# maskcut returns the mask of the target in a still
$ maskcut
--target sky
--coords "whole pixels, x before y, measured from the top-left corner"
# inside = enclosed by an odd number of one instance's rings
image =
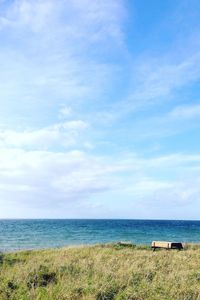
[[[200,219],[200,9],[200,2],[196,0],[52,0],[0,0],[0,218],[89,218]]]

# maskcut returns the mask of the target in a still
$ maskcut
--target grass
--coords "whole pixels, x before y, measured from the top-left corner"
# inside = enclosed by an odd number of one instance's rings
[[[125,299],[140,300],[159,300],[163,299],[168,300],[195,300],[200,299],[200,246],[187,246],[185,250],[181,251],[174,250],[170,251],[164,250],[151,251],[150,247],[140,246],[125,247],[118,245],[96,245],[98,246],[29,251],[24,251],[13,253],[0,254],[0,299],[4,300],[8,299],[23,300],[30,299],[37,300],[41,299],[48,300],[74,300],[85,299],[110,300],[114,299],[119,300]]]

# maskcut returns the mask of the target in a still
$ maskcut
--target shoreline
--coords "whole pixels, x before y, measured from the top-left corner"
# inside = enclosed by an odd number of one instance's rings
[[[30,251],[31,252],[46,251],[50,250],[48,251],[67,249],[75,249],[99,247],[105,248],[103,247],[112,247],[131,248],[137,250],[152,250],[151,243],[130,243],[130,241],[128,245],[120,245],[121,241],[117,241],[115,242],[106,243],[86,244],[79,244],[73,245],[73,244],[61,246],[53,247],[32,248],[22,248],[5,251],[0,249],[0,254],[12,254]],[[200,248],[200,243],[193,242],[186,243],[188,242],[183,242],[183,249],[181,250],[186,250],[191,249]],[[169,249],[173,251],[177,249]],[[126,241],[122,241],[126,243],[128,242]],[[157,249],[158,251],[163,249]]]

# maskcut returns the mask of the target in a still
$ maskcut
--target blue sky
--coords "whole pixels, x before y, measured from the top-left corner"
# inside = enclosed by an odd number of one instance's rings
[[[138,218],[199,219],[200,203],[200,28],[200,2],[196,0],[185,1],[173,0],[160,1],[130,0],[11,0],[0,0],[0,206],[0,218]]]

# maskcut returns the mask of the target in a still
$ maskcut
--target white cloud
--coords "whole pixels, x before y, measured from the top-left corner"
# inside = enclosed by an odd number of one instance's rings
[[[56,7],[58,7],[59,5],[56,6],[54,2],[52,1],[40,1],[40,0],[32,2],[33,1],[20,0],[22,1],[14,1],[9,7],[5,17],[2,19],[8,21],[6,22],[1,22],[2,27],[4,26],[8,26],[16,28],[17,27],[21,27],[30,26],[33,31],[38,31],[44,29],[44,27],[48,26],[50,19],[52,16],[53,11],[56,11]]]
[[[66,151],[59,152],[32,150],[13,149],[7,148],[0,148],[0,204],[11,203],[15,206],[26,207],[30,209],[40,209],[40,213],[48,207],[57,207],[58,211],[62,212],[62,206],[66,207],[75,203],[82,207],[87,206],[88,200],[93,201],[95,207],[95,196],[103,197],[114,206],[119,199],[113,197],[112,195],[121,195],[120,202],[126,211],[128,211],[126,200],[136,205],[140,203],[145,205],[146,209],[161,206],[164,200],[167,206],[173,207],[189,205],[196,201],[198,197],[199,185],[196,178],[193,183],[191,179],[196,177],[196,171],[192,168],[194,164],[200,167],[200,156],[185,155],[177,154],[161,157],[144,158],[134,155],[122,154],[118,156],[114,155],[112,158],[108,156],[93,156],[81,151]]]
[[[177,119],[191,119],[200,117],[200,104],[194,104],[192,105],[183,105],[175,107],[170,113],[170,117]]]
[[[150,178],[141,177],[133,181],[133,183],[128,186],[124,191],[129,194],[131,194],[134,198],[139,197],[149,197],[154,193],[159,190],[163,189],[170,188],[173,186],[172,183],[164,180],[163,181]]]
[[[79,151],[75,151],[55,153],[47,151],[31,151],[2,149],[0,152],[0,198],[3,203],[12,201],[21,205],[27,204],[31,207],[38,207],[50,204],[54,206],[59,205],[63,202],[68,203],[79,201],[83,201],[92,195],[97,193],[101,193],[114,188],[114,182],[110,180],[110,175],[113,171],[111,167],[109,170],[101,159],[95,158]]]
[[[0,147],[8,147],[12,146],[21,148],[22,147],[29,147],[33,149],[39,149],[57,148],[61,146],[67,147],[70,146],[74,146],[78,141],[80,144],[80,140],[78,140],[80,133],[88,127],[87,123],[81,120],[72,120],[61,123],[55,124],[51,126],[43,128],[36,130],[29,130],[19,131],[4,129],[0,130]]]
[[[122,28],[124,17],[123,1],[119,0],[104,1],[87,1],[66,0],[56,1],[51,0],[21,1],[16,0],[8,3],[0,13],[0,36],[5,45],[0,47],[0,62],[1,66],[0,83],[0,100],[2,108],[0,113],[5,123],[11,122],[4,116],[12,114],[14,120],[20,106],[20,115],[28,124],[33,118],[42,123],[43,119],[55,109],[55,113],[61,105],[69,107],[74,111],[74,107],[81,109],[81,102],[83,106],[90,101],[98,101],[111,85],[117,76],[119,71],[116,63],[111,60],[113,52],[120,51],[121,43],[123,43]],[[101,59],[101,53],[105,53],[105,59]]]
[[[121,0],[100,1],[92,0],[63,0],[59,1],[49,0],[38,0],[32,1],[22,0],[20,1],[16,0],[9,4],[8,8],[1,17],[0,22],[1,27],[8,26],[16,28],[30,29],[35,32],[44,32],[48,31],[48,35],[50,29],[59,33],[65,33],[73,38],[87,37],[87,40],[93,41],[104,38],[111,37],[115,39],[121,39],[121,21],[125,15],[125,11]],[[65,21],[65,26],[63,22],[63,21]]]
[[[65,106],[62,106],[64,107],[61,107],[59,113],[60,111],[60,117],[67,117],[71,115],[72,114],[72,110],[71,107],[67,106],[69,107]]]
[[[200,77],[200,49],[196,42],[199,38],[199,33],[192,37],[188,36],[182,41],[182,45],[189,45],[189,46],[186,52],[180,50],[180,45],[174,45],[175,48],[173,52],[165,51],[167,52],[161,52],[156,56],[148,52],[146,53],[141,53],[141,55],[135,59],[133,58],[130,63],[129,75],[129,87],[127,96],[113,108],[116,118],[132,112],[137,112],[141,110],[146,110],[148,106],[152,106],[168,102],[176,97],[177,93],[181,89],[197,82]],[[177,56],[174,52],[178,53],[181,52],[181,56]]]
[[[173,63],[169,61],[168,63],[163,63],[163,57],[142,63],[139,67],[139,70],[141,86],[141,91],[138,92],[138,96],[142,98],[144,97],[149,99],[156,98],[163,96],[166,96],[175,89],[187,84],[192,81],[196,80],[200,77],[200,73],[196,66],[200,64],[200,54],[198,49],[197,52],[187,56],[183,58],[179,61]]]
[[[193,180],[189,179],[186,179],[178,180],[172,183],[171,186],[167,187],[159,188],[156,190],[154,192],[149,199],[149,200],[152,205],[161,207],[166,208],[171,208],[178,207],[180,210],[183,207],[192,205],[196,206],[199,200],[200,186],[200,178],[193,178]]]

